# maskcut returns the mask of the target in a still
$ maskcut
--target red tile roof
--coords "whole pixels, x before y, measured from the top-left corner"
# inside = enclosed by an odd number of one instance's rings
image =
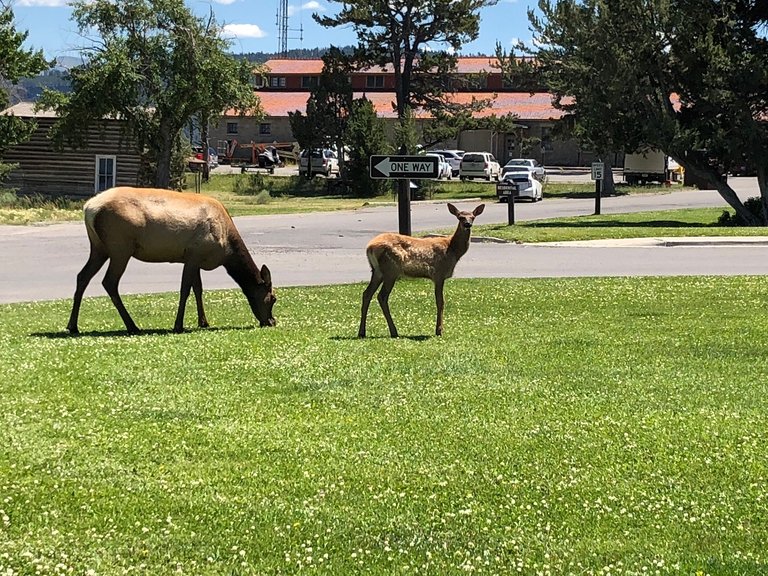
[[[318,75],[322,72],[323,62],[321,59],[270,59],[264,63],[269,69],[271,74],[291,74],[314,75]]]
[[[320,59],[270,59],[265,64],[270,70],[270,74],[320,75],[324,62]],[[480,57],[458,57],[456,72],[463,74],[484,72],[489,73],[500,72],[498,65],[498,59],[494,56],[484,56]],[[374,67],[360,70],[360,73],[371,73],[382,72],[382,67],[374,66]],[[388,64],[384,67],[383,72],[393,73],[392,66]]]
[[[264,63],[270,70],[269,74],[278,75],[284,74],[287,75],[318,75],[322,72],[323,64],[322,59],[270,59]],[[367,69],[360,70],[361,73],[375,72],[379,73],[386,72],[393,73],[392,65],[388,65],[383,69],[377,66]]]
[[[557,119],[562,116],[563,112],[554,108],[551,101],[551,95],[547,93],[536,93],[532,95],[527,93],[501,93],[478,92],[474,93],[456,93],[451,96],[451,100],[458,103],[470,103],[473,96],[478,99],[492,98],[493,102],[491,107],[476,114],[477,117],[485,117],[495,114],[499,116],[511,113],[524,120],[542,120]],[[268,116],[275,117],[286,117],[288,113],[297,110],[305,112],[307,100],[309,96],[309,92],[284,92],[280,91],[266,92],[259,91],[258,95],[262,106]],[[380,117],[387,118],[396,118],[396,114],[393,109],[396,94],[387,92],[371,92],[369,93],[355,93],[354,97],[359,98],[364,95],[372,102]],[[230,117],[235,115],[234,111],[229,110],[225,115]],[[425,117],[425,114],[416,114],[420,117]]]
[[[493,57],[483,56],[485,57],[459,57],[457,61],[457,66],[456,71],[463,74],[484,72],[489,73],[501,73],[498,64],[498,60],[495,56]]]

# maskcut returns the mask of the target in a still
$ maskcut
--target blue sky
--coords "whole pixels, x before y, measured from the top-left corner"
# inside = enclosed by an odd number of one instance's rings
[[[225,26],[224,35],[232,41],[231,52],[273,52],[278,50],[278,30],[276,24],[278,0],[187,0],[187,5],[200,15],[207,15],[209,10],[213,10],[218,22]],[[68,0],[11,0],[17,29],[29,32],[27,47],[44,50],[46,57],[77,56],[77,48],[91,45],[88,40],[80,36],[72,20]],[[481,13],[480,39],[466,45],[461,53],[475,53],[494,54],[497,41],[508,51],[519,38],[529,43],[531,37],[527,15],[528,6],[535,4],[535,0],[499,0],[496,6],[485,8]],[[325,29],[316,24],[312,18],[312,12],[331,16],[340,4],[321,0],[289,0],[289,48],[309,48],[354,44],[356,39],[352,29]],[[303,40],[298,40],[299,28],[303,28]]]

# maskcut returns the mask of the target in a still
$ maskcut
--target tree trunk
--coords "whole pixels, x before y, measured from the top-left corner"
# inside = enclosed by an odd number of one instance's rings
[[[158,188],[169,189],[171,180],[171,162],[174,142],[173,131],[168,122],[161,121],[158,133],[159,138],[157,164],[155,178],[155,186]]]
[[[702,168],[693,164],[689,164],[684,166],[686,170],[690,170],[697,179],[702,181],[707,187],[717,190],[720,195],[735,212],[738,217],[749,226],[759,226],[766,224],[758,220],[744,205],[733,189],[728,185],[727,181],[720,176],[712,167]]]
[[[208,182],[210,178],[209,153],[208,138],[209,134],[208,127],[208,118],[206,114],[201,114],[201,142],[203,153],[203,158],[204,162],[203,166],[202,179],[203,182]]]
[[[603,156],[604,170],[602,186],[602,194],[606,196],[615,196],[616,192],[615,185],[612,162],[611,161],[611,154],[604,154]]]
[[[757,170],[757,179],[760,192],[760,196],[763,210],[762,214],[763,218],[762,225],[768,225],[768,166],[760,165]]]

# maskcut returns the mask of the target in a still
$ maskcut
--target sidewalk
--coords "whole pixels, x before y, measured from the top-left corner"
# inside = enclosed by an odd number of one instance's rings
[[[768,236],[716,236],[710,237],[698,236],[690,237],[659,237],[593,240],[558,242],[538,243],[539,246],[604,247],[683,247],[716,246],[768,246]]]

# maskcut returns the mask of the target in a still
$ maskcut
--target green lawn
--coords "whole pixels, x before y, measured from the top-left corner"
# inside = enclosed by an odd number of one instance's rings
[[[759,575],[768,572],[768,326],[765,309],[768,287],[763,277],[607,279],[451,280],[447,285],[446,335],[432,338],[434,306],[431,284],[419,281],[399,282],[390,302],[402,339],[389,340],[382,315],[374,302],[366,341],[356,339],[362,285],[282,289],[275,310],[278,327],[258,330],[237,291],[207,291],[208,316],[214,328],[171,334],[176,294],[126,297],[126,304],[146,334],[128,338],[108,298],[85,299],[78,338],[63,334],[69,301],[0,305],[0,574],[330,574],[614,574]]]
[[[725,211],[721,208],[698,208],[605,215],[596,216],[589,215],[552,219],[546,219],[520,222],[512,226],[501,224],[476,225],[473,229],[473,234],[477,236],[491,236],[515,242],[541,242],[629,238],[702,236],[768,236],[768,230],[764,227],[749,227],[721,226],[717,225],[718,217]]]
[[[357,209],[368,204],[392,203],[396,198],[391,194],[373,198],[352,198],[339,194],[337,189],[328,187],[330,181],[318,177],[309,182],[297,177],[272,177],[261,174],[250,173],[243,175],[213,174],[209,182],[202,184],[201,192],[215,197],[223,202],[233,216],[313,212]],[[82,218],[82,201],[52,200],[41,198],[16,198],[13,194],[0,192],[0,224],[23,224],[77,220]],[[433,200],[451,200],[480,199],[487,202],[496,202],[495,184],[483,182],[462,182],[456,179],[451,181],[428,182],[426,196]],[[549,183],[546,192],[549,197],[579,197],[589,192],[590,185]],[[620,190],[620,193],[666,193],[668,189],[661,187],[635,187]],[[195,191],[194,181],[191,175],[188,179],[187,191]]]

